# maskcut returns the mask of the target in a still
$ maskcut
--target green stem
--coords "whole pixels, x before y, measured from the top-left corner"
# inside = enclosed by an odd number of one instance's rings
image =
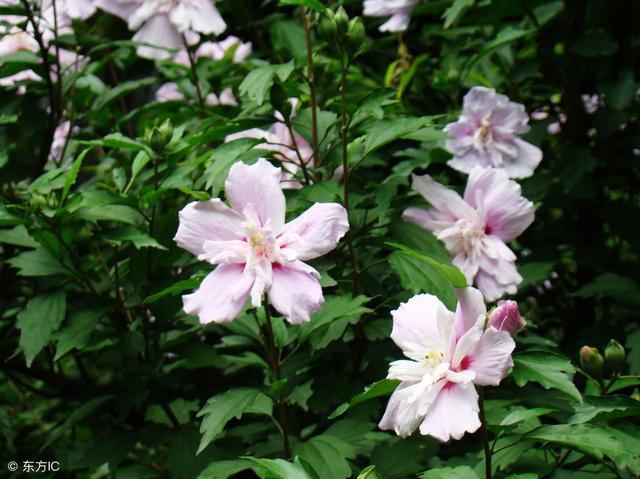
[[[196,61],[194,57],[193,53],[186,39],[185,35],[182,35],[183,44],[186,50],[189,61],[192,78],[196,91],[198,102],[201,109],[205,109],[205,104],[201,89],[199,80],[197,74],[196,65]]]
[[[263,307],[265,314],[265,334],[266,338],[265,345],[265,349],[267,353],[268,362],[270,363],[276,381],[281,380],[281,366],[280,353],[276,345],[273,329],[269,300],[265,297],[263,301]],[[291,450],[289,436],[286,407],[282,397],[281,393],[278,393],[277,404],[280,428],[282,433],[284,454],[286,458],[291,457]]]
[[[488,431],[486,425],[486,420],[484,406],[484,392],[482,386],[478,387],[479,397],[479,410],[481,425],[481,433],[484,451],[485,459],[485,479],[492,479],[492,454],[491,447],[489,443]]]
[[[306,8],[302,7],[300,10],[300,14],[305,33],[305,37],[307,57],[307,80],[309,85],[311,109],[311,126],[313,157],[313,166],[317,168],[320,166],[320,159],[318,149],[318,137],[317,114],[317,97],[314,71],[313,56],[311,40],[311,33]]]
[[[348,216],[350,208],[349,199],[349,185],[350,175],[347,150],[348,130],[348,121],[346,113],[346,78],[348,67],[345,61],[344,55],[341,54],[341,76],[340,85],[341,107],[341,143],[343,174],[343,204]],[[357,257],[353,243],[352,235],[349,230],[346,235],[347,244],[353,268],[352,277],[352,295],[355,296],[358,290],[357,285],[359,275]]]

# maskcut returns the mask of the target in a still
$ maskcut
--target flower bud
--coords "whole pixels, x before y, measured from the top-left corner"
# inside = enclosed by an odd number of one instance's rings
[[[488,326],[492,326],[498,330],[503,330],[508,332],[512,335],[523,329],[526,325],[526,321],[521,316],[519,310],[517,301],[507,300],[505,301],[500,301],[497,307],[493,309],[489,315]]]
[[[349,51],[351,55],[355,55],[361,47],[364,40],[365,34],[365,30],[364,25],[360,17],[355,17],[350,20],[347,33],[347,46]]]
[[[580,351],[580,363],[583,370],[590,376],[595,379],[600,380],[602,379],[604,363],[604,359],[596,347],[583,346]]]
[[[615,372],[620,372],[624,366],[625,358],[625,348],[617,341],[612,338],[605,349],[605,357],[607,365],[610,371]]]
[[[318,33],[320,37],[325,41],[332,43],[336,41],[337,29],[333,11],[328,8],[325,13],[321,18],[318,24]]]
[[[155,126],[146,130],[144,138],[146,143],[156,152],[161,152],[164,150],[171,140],[173,135],[173,127],[170,120],[166,119],[160,126]]]
[[[47,202],[47,199],[42,195],[36,192],[33,192],[30,199],[30,203],[32,207],[37,208],[44,206]]]
[[[340,6],[337,10],[334,17],[336,27],[337,31],[337,36],[339,40],[342,40],[346,35],[348,31],[349,25],[349,18],[343,6]]]

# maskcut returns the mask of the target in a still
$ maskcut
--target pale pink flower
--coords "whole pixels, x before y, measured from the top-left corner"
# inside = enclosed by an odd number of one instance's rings
[[[446,143],[446,147],[455,156],[448,163],[452,168],[468,174],[475,165],[505,169],[511,178],[523,178],[531,176],[542,159],[542,153],[539,148],[521,139],[519,136],[529,131],[528,116],[523,105],[511,101],[504,95],[498,94],[493,89],[475,86],[465,95],[462,113],[456,122],[448,124],[444,130],[451,138]]]
[[[219,266],[203,280],[198,291],[183,297],[185,312],[199,317],[201,323],[232,321],[241,311],[250,297],[254,308],[261,304],[263,293],[267,294],[271,304],[292,324],[306,322],[323,302],[322,290],[318,281],[319,272],[303,262],[323,255],[332,250],[349,228],[346,211],[341,205],[334,203],[316,203],[296,219],[285,224],[285,199],[280,183],[282,171],[263,159],[259,159],[253,166],[238,162],[232,166],[225,184],[226,197],[230,207],[218,199],[190,203],[179,214],[180,223],[175,239],[178,245],[196,255],[199,259]]]
[[[506,294],[515,294],[522,279],[515,266],[516,255],[504,244],[518,237],[534,220],[534,205],[522,196],[520,185],[509,178],[507,173],[501,169],[475,167],[470,171],[463,199],[454,191],[433,180],[429,175],[419,176],[414,175],[412,187],[430,203],[431,209],[407,208],[402,215],[405,220],[416,224],[435,234],[445,245],[452,257],[452,262],[463,272],[468,282],[476,285],[484,294],[487,301],[494,301]]]
[[[228,51],[233,50],[232,62],[239,63],[246,59],[252,52],[252,42],[245,43],[235,36],[229,36],[223,40],[218,42],[204,42],[196,50],[194,55],[196,59],[202,58],[216,60],[220,60],[224,58]],[[188,53],[183,47],[172,59],[175,62],[186,66],[190,65]]]
[[[391,17],[379,27],[379,31],[384,32],[396,32],[405,31],[408,27],[412,11],[419,2],[419,0],[364,0],[364,16],[383,17]]]
[[[421,435],[429,435],[443,442],[452,438],[459,439],[466,433],[475,432],[480,426],[478,396],[475,386],[498,386],[513,365],[511,355],[516,345],[509,332],[496,330],[492,325],[484,329],[486,309],[481,293],[472,287],[457,291],[459,302],[455,313],[448,310],[437,297],[429,294],[416,295],[393,312],[393,326],[391,337],[408,359],[391,362],[387,378],[402,381],[390,398],[379,427],[384,430],[392,430],[401,437],[409,437],[418,427]]]
[[[35,39],[28,33],[16,27],[9,29],[0,39],[0,56],[4,56],[24,50],[35,52],[39,51],[38,45]],[[20,83],[28,81],[38,81],[42,78],[30,69],[26,69],[14,74],[0,78],[0,86],[7,87],[12,87]],[[24,92],[24,86],[20,86],[19,94]],[[7,20],[3,16],[2,20]]]
[[[500,331],[504,330],[513,336],[515,334],[526,327],[526,322],[520,314],[517,301],[506,300],[498,302],[498,306],[490,312],[488,320],[488,325],[491,326]]]
[[[224,139],[227,142],[243,138],[254,138],[266,141],[255,147],[274,152],[274,157],[281,162],[284,173],[282,177],[283,187],[291,189],[298,189],[303,186],[298,179],[302,171],[301,164],[308,166],[313,166],[313,149],[309,142],[292,128],[290,132],[281,113],[276,112],[275,117],[277,121],[267,130],[255,128],[229,135]],[[292,106],[291,121],[295,116],[298,99],[289,99]]]
[[[80,131],[78,127],[74,127],[70,132],[71,124],[68,120],[59,124],[57,128],[55,129],[48,159],[51,161],[61,161],[64,152],[65,146],[68,142],[68,138],[73,134],[76,134]]]
[[[56,0],[56,11],[58,15],[58,29],[61,25],[66,28],[71,26],[70,19],[74,19],[85,20],[95,13],[96,9],[96,5],[94,0]],[[42,11],[44,17],[49,17],[49,23],[52,23],[53,15],[53,0],[44,0],[42,3]]]
[[[184,100],[185,98],[184,94],[179,90],[177,84],[173,82],[168,82],[161,85],[156,92],[156,101],[160,102]],[[211,106],[222,105],[237,106],[237,102],[231,88],[224,88],[220,94],[210,93],[204,99],[206,104]]]
[[[169,59],[172,55],[171,50],[177,50],[185,45],[182,38],[183,34],[190,44],[198,42],[199,37],[198,33],[219,35],[226,30],[226,24],[211,0],[96,0],[96,5],[100,8],[121,18],[127,22],[130,30],[137,31],[132,40],[149,45],[142,45],[137,48],[138,55],[152,59]]]
[[[588,95],[590,94],[582,94],[581,97],[586,113],[591,114],[595,113],[600,107],[604,106],[604,101],[602,96],[598,94]]]

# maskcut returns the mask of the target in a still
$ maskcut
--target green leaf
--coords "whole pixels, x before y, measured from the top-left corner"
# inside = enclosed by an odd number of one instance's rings
[[[314,437],[307,441],[296,444],[294,452],[308,462],[320,478],[327,478],[344,479],[351,476],[351,469],[347,459],[355,459],[355,454],[351,445],[334,436],[327,434],[324,434]]]
[[[587,284],[574,293],[577,296],[585,298],[596,297],[596,298],[609,297],[625,303],[635,307],[640,306],[640,287],[632,279],[612,273],[605,273],[595,278],[592,283]]]
[[[136,249],[151,247],[163,250],[167,250],[167,248],[163,246],[153,238],[147,234],[133,227],[125,227],[114,230],[105,233],[104,238],[107,241],[119,245],[126,241],[132,242]]]
[[[449,310],[454,311],[457,304],[457,299],[453,288],[449,280],[427,262],[408,254],[403,251],[395,251],[387,258],[391,267],[398,276],[403,287],[415,293],[424,292],[433,294],[439,298]]]
[[[116,87],[110,90],[105,94],[98,96],[94,102],[93,106],[93,110],[96,111],[101,109],[119,98],[153,84],[156,82],[156,78],[151,77],[137,80],[127,81],[119,83]]]
[[[359,474],[356,479],[382,479],[379,475],[376,469],[376,465],[370,465],[363,469]]]
[[[571,424],[576,424],[588,422],[593,420],[606,421],[623,417],[640,416],[640,401],[635,400],[625,396],[587,396],[583,404],[575,408],[575,414],[567,420]]]
[[[509,426],[528,421],[531,419],[539,417],[557,411],[556,409],[539,407],[541,408],[518,409],[510,413],[500,422],[500,426]]]
[[[54,292],[41,294],[29,301],[24,309],[18,314],[16,326],[20,331],[20,335],[19,344],[25,355],[27,366],[30,367],[34,359],[37,355],[50,341],[54,332],[57,330],[65,317],[66,305],[65,293],[61,289]]]
[[[350,295],[326,297],[324,303],[318,311],[313,317],[310,322],[303,324],[299,329],[299,335],[300,343],[309,340],[313,350],[321,349],[327,346],[331,342],[341,337],[348,325],[357,322],[363,314],[372,311],[363,305],[368,302],[369,298],[361,295],[354,298]]]
[[[228,421],[235,417],[238,419],[246,413],[272,415],[273,401],[266,395],[257,389],[251,388],[240,388],[238,389],[233,389],[209,399],[205,405],[198,414],[198,417],[203,417],[200,429],[202,436],[197,453],[202,452],[224,429]]]
[[[461,18],[466,10],[474,4],[476,0],[454,0],[451,6],[446,9],[442,17],[445,21],[444,28],[447,29]]]
[[[486,56],[505,46],[529,35],[535,33],[535,30],[526,30],[515,28],[511,26],[507,26],[497,34],[494,39],[486,43],[477,55],[471,57],[468,67],[469,68],[477,62]]]
[[[214,462],[210,464],[198,475],[197,479],[228,479],[238,473],[252,468],[253,466],[252,462],[246,459],[239,459],[235,460],[229,460]]]
[[[107,309],[100,307],[86,307],[71,312],[68,319],[60,330],[53,335],[56,342],[56,352],[54,360],[57,360],[70,351],[74,349],[81,349],[87,345],[91,334],[97,323],[106,315]]]
[[[278,6],[288,6],[292,5],[297,6],[303,6],[311,9],[317,11],[322,12],[326,10],[326,6],[318,0],[279,0]]]
[[[65,182],[64,184],[60,202],[61,206],[63,204],[69,192],[71,187],[75,182],[76,180],[83,161],[86,156],[91,150],[91,148],[87,148],[81,152],[72,164],[70,169],[65,178]]]
[[[431,124],[432,120],[430,117],[396,117],[394,118],[386,118],[373,124],[371,128],[367,129],[367,134],[364,146],[364,156],[395,140],[403,138]]]
[[[11,229],[6,229],[0,230],[0,243],[3,243],[32,248],[37,248],[39,244],[30,236],[28,231],[24,225],[18,225]]]
[[[39,247],[32,251],[24,252],[8,260],[7,263],[19,269],[18,274],[22,276],[44,276],[60,274],[67,275],[71,275],[70,271],[64,266],[45,249]]]
[[[449,254],[443,243],[435,237],[432,233],[417,225],[404,221],[393,221],[389,226],[389,233],[394,239],[418,253],[424,254],[444,264],[450,264]]]
[[[383,396],[389,396],[393,393],[400,383],[400,380],[382,379],[366,387],[365,391],[355,396],[347,403],[345,403],[338,407],[329,417],[329,419],[333,419],[345,413],[349,409],[364,401]]]
[[[298,458],[295,459],[293,463],[280,459],[263,459],[250,457],[246,457],[246,459],[255,463],[255,464],[252,468],[259,477],[263,479],[313,479],[301,464]]]
[[[239,89],[241,95],[246,95],[253,100],[259,105],[263,105],[265,98],[269,97],[269,92],[276,76],[284,82],[294,70],[294,64],[291,60],[289,63],[272,65],[268,64],[257,68],[251,71],[240,84]]]
[[[201,278],[192,278],[188,279],[179,281],[164,289],[145,298],[144,302],[148,304],[157,301],[162,298],[169,295],[174,296],[188,290],[192,290],[197,288],[201,282]]]
[[[65,171],[61,168],[57,168],[41,175],[30,185],[29,190],[33,192],[37,192],[45,195],[53,191],[64,187],[66,180],[66,176],[64,176]]]
[[[73,409],[73,410],[62,425],[47,434],[47,440],[40,450],[44,450],[45,449],[84,418],[95,411],[100,406],[114,397],[113,395],[104,395],[102,396],[96,397],[88,401],[81,406]]]
[[[459,269],[453,265],[444,263],[426,254],[421,254],[416,252],[404,245],[396,243],[387,242],[386,244],[426,263],[445,277],[451,284],[454,288],[466,288],[468,285],[465,277]]]
[[[143,217],[137,210],[125,205],[108,204],[99,206],[81,208],[76,211],[75,215],[80,218],[93,222],[102,221],[112,221],[130,224],[134,225],[143,222]]]
[[[572,378],[575,372],[575,368],[567,358],[561,355],[545,351],[531,351],[514,355],[514,363],[513,376],[517,385],[521,387],[532,381],[538,383],[546,389],[555,389],[563,392],[580,403],[582,402],[582,396],[573,383]]]
[[[420,475],[420,479],[478,479],[478,476],[470,466],[459,466],[455,468],[451,467],[432,469]]]
[[[589,424],[561,424],[557,425],[546,425],[525,434],[524,438],[529,439],[533,439],[579,450],[598,459],[602,459],[604,456],[615,458],[625,454],[625,449],[623,444],[614,438],[612,434],[605,428]]]

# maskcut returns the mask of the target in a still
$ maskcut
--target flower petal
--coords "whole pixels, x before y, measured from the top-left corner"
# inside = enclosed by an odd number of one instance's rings
[[[447,220],[454,222],[461,218],[475,218],[475,211],[453,190],[435,181],[428,175],[418,176],[413,174],[413,179],[412,188],[419,193],[430,203],[433,208],[432,214],[436,220],[441,221]]]
[[[440,353],[444,355],[443,359],[447,360],[451,350],[453,327],[453,313],[447,310],[443,303],[435,296],[428,294],[418,294],[405,303],[401,304],[397,310],[392,311],[393,323],[391,338],[402,350],[405,356],[416,361],[422,361],[428,353]]]
[[[95,5],[99,8],[113,15],[117,16],[126,22],[140,6],[141,2],[135,1],[128,2],[116,0],[96,0]]]
[[[285,225],[282,231],[280,248],[295,252],[296,258],[303,261],[324,255],[335,248],[339,241],[349,229],[349,224],[346,210],[342,205],[335,203],[316,203],[301,215]]]
[[[184,207],[179,214],[179,227],[174,239],[179,246],[198,256],[205,253],[204,245],[205,241],[228,241],[237,240],[242,229],[242,218],[219,199],[214,199],[206,201],[193,202]]]
[[[400,437],[405,438],[409,436],[415,431],[422,420],[423,416],[420,412],[421,405],[424,401],[412,401],[408,400],[413,396],[417,389],[421,387],[418,383],[408,382],[402,382],[396,389],[390,398],[383,416],[378,425],[381,430],[392,430]]]
[[[519,184],[509,179],[509,175],[505,170],[490,168],[483,168],[478,166],[471,170],[465,191],[464,198],[467,203],[479,210],[485,221],[485,229],[488,235],[496,236],[506,242],[518,237],[534,221],[535,211],[533,203],[522,196],[521,188]]]
[[[480,385],[486,385],[497,386],[513,366],[511,355],[516,346],[514,341],[508,331],[499,331],[490,325],[485,331],[473,350],[467,355],[468,363],[468,368],[474,371],[476,375],[474,383]]]
[[[452,438],[458,440],[467,432],[474,433],[481,425],[479,418],[478,394],[473,384],[453,383],[447,383],[440,391],[432,405],[428,410],[424,419],[420,426],[420,434],[429,435],[443,442],[447,441]]]
[[[289,323],[298,324],[309,321],[311,317],[320,307],[324,301],[321,287],[317,279],[307,272],[274,263],[272,281],[268,293],[270,301],[276,310],[282,314]]]
[[[180,34],[172,24],[166,14],[157,14],[150,17],[134,35],[133,40],[137,42],[150,44],[148,45],[142,45],[137,48],[138,55],[145,58],[154,59],[166,59],[170,58],[172,54],[170,50],[178,50],[182,45],[182,40]]]
[[[204,279],[200,286],[194,293],[183,296],[183,309],[188,314],[197,315],[203,325],[211,322],[222,323],[231,321],[239,314],[247,302],[253,281],[253,276],[244,273],[244,266],[239,264],[226,264],[218,267]]]
[[[457,289],[456,294],[458,299],[458,303],[455,315],[455,322],[456,338],[462,337],[464,333],[473,327],[478,324],[479,319],[484,317],[487,313],[485,302],[482,293],[477,289],[470,287],[462,289]]]
[[[273,166],[266,160],[261,158],[254,165],[247,165],[241,162],[235,163],[231,168],[225,184],[225,191],[228,199],[233,209],[246,215],[255,215],[255,218],[245,218],[258,220],[262,226],[270,222],[271,228],[276,232],[280,230],[284,224],[286,204],[284,195],[280,186],[281,170]]]
[[[177,2],[177,4],[170,12],[170,17],[173,24],[182,32],[193,31],[205,34],[210,34],[219,35],[225,31],[227,26],[217,9],[210,0],[191,0],[188,2]]]

